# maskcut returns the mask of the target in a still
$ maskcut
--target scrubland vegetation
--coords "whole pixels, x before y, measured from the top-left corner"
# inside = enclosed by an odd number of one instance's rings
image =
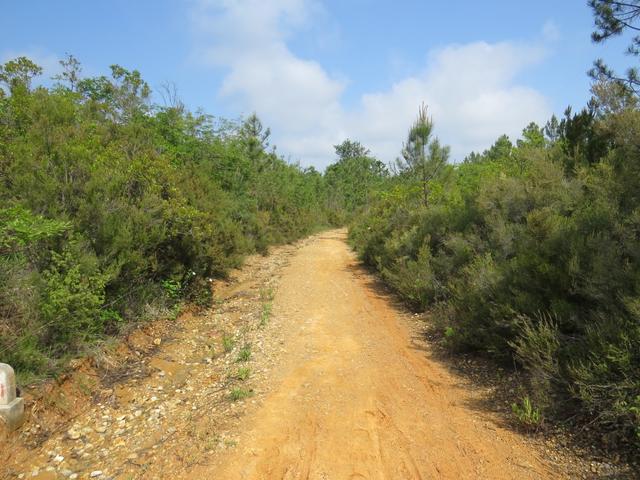
[[[111,77],[83,78],[76,59],[68,57],[54,87],[31,86],[42,70],[28,59],[19,57],[0,68],[0,357],[21,371],[43,376],[54,371],[69,356],[136,321],[175,314],[175,306],[184,300],[204,305],[210,304],[209,280],[240,264],[243,254],[266,251],[269,245],[294,240],[326,225],[350,225],[350,239],[363,261],[373,267],[416,311],[425,311],[451,351],[473,351],[527,372],[526,394],[514,410],[524,423],[537,424],[545,418],[570,419],[598,428],[609,444],[640,444],[640,111],[637,74],[618,79],[601,61],[595,65],[592,101],[583,109],[552,118],[543,127],[531,122],[514,143],[504,135],[483,153],[472,153],[459,163],[449,162],[449,150],[433,135],[433,119],[422,105],[394,165],[384,165],[357,141],[347,140],[335,147],[338,160],[323,173],[288,163],[268,145],[269,133],[255,115],[235,123],[188,111],[174,98],[164,106],[150,104],[150,89],[138,73],[113,65]],[[606,10],[607,2],[593,1],[602,40],[616,33],[615,14]],[[262,320],[268,322],[272,299],[265,297]],[[248,361],[252,352],[247,344],[236,361]],[[225,336],[225,352],[233,349],[233,338]],[[238,389],[235,400],[250,394]]]
[[[388,187],[355,218],[351,232],[352,241],[364,261],[378,269],[386,281],[417,310],[429,309],[433,320],[451,349],[479,351],[511,366],[513,359],[529,373],[531,403],[547,414],[579,414],[602,427],[615,440],[639,438],[640,430],[640,194],[640,114],[634,98],[622,92],[615,83],[596,86],[597,95],[589,107],[575,115],[568,110],[563,120],[552,119],[543,130],[531,123],[515,146],[504,136],[483,154],[472,154],[459,165],[446,164],[441,149],[427,134],[418,144],[420,152],[413,156],[411,142],[417,127],[430,131],[431,121],[415,123],[408,142],[410,165],[388,181]],[[432,172],[425,181],[422,171]]]
[[[0,66],[0,292],[0,357],[23,373],[46,374],[56,370],[62,358],[75,354],[104,335],[116,333],[129,322],[175,314],[175,306],[183,299],[206,305],[210,300],[210,279],[239,264],[244,254],[266,251],[268,245],[295,240],[325,223],[322,174],[287,163],[268,146],[269,133],[254,114],[242,122],[231,122],[189,112],[174,98],[167,107],[150,104],[150,89],[138,72],[113,66],[111,77],[82,78],[79,62],[70,56],[64,63],[65,70],[52,88],[31,86],[42,69],[24,57]]]
[[[473,351],[524,371],[527,379],[526,393],[513,411],[526,427],[539,425],[545,418],[570,420],[598,430],[607,446],[640,445],[640,121],[638,72],[632,67],[625,77],[619,77],[599,59],[592,71],[592,98],[585,108],[575,113],[568,107],[561,119],[553,116],[543,128],[531,122],[515,143],[503,135],[484,153],[471,153],[459,164],[448,163],[448,151],[433,135],[433,121],[422,105],[391,175],[378,175],[377,193],[360,199],[358,212],[351,220],[350,239],[364,261],[373,267],[416,311],[428,311],[430,320],[452,352]],[[640,12],[640,2],[590,1],[597,25],[592,40],[600,42],[625,31]],[[631,56],[639,57],[637,37],[628,48]]]

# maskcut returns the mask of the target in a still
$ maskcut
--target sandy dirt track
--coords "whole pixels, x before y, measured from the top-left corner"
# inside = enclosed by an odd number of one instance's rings
[[[490,418],[469,407],[472,392],[442,366],[430,360],[415,340],[405,315],[395,309],[384,295],[378,293],[371,276],[364,272],[346,243],[344,231],[332,231],[321,235],[294,254],[283,273],[274,303],[273,315],[282,321],[286,343],[280,366],[272,379],[272,388],[262,404],[244,419],[237,447],[220,456],[214,464],[199,466],[186,473],[185,478],[248,479],[503,479],[560,478],[519,435],[502,428]]]

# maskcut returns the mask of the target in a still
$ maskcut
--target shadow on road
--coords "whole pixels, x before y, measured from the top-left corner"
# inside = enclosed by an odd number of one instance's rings
[[[521,400],[524,393],[524,377],[515,364],[511,365],[498,364],[493,360],[474,353],[457,352],[453,353],[444,346],[442,333],[436,331],[430,317],[431,313],[417,313],[411,310],[390,287],[386,285],[375,270],[355,260],[345,267],[346,271],[360,280],[371,295],[386,302],[397,312],[399,318],[403,318],[410,324],[411,334],[407,348],[418,351],[431,361],[443,367],[459,381],[454,385],[471,392],[461,404],[478,414],[478,419],[496,427],[511,430],[525,435],[530,441],[546,448],[555,461],[562,463],[579,461],[585,465],[602,464],[609,465],[615,452],[607,453],[593,447],[594,439],[562,424],[547,424],[545,428],[535,432],[525,432],[518,426],[513,415],[511,405]],[[584,472],[582,478],[589,479],[628,479],[639,478],[625,466],[613,472]],[[338,240],[340,236],[330,237]]]

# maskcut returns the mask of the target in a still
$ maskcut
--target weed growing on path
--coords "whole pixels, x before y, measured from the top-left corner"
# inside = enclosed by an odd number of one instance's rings
[[[240,351],[236,360],[238,362],[244,362],[248,361],[251,357],[251,345],[249,344],[245,344],[243,348]]]
[[[263,303],[262,309],[261,316],[260,326],[263,327],[267,324],[270,318],[272,310],[272,304],[273,303],[269,302],[267,303]]]
[[[234,402],[240,400],[247,398],[253,395],[253,391],[251,390],[240,388],[236,388],[231,391],[229,398]]]
[[[237,372],[235,376],[236,379],[243,381],[249,378],[251,371],[249,367],[240,367]]]
[[[233,336],[225,333],[222,337],[222,343],[223,349],[225,353],[228,353],[234,349],[235,343]]]
[[[262,288],[260,291],[260,300],[263,302],[270,302],[274,299],[275,295],[275,293],[272,287],[265,287],[267,288]]]

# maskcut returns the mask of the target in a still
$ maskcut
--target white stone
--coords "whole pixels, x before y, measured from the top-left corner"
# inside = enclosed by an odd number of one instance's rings
[[[101,476],[103,472],[99,470],[95,470],[97,471],[93,471],[90,473],[90,477],[93,478]]]
[[[7,364],[0,363],[0,428],[4,423],[11,431],[22,424],[24,417],[24,403],[23,399],[16,396],[16,388],[15,373],[12,367]]]
[[[0,363],[0,406],[9,406],[16,398],[16,389],[15,374],[13,369],[9,364]]]

